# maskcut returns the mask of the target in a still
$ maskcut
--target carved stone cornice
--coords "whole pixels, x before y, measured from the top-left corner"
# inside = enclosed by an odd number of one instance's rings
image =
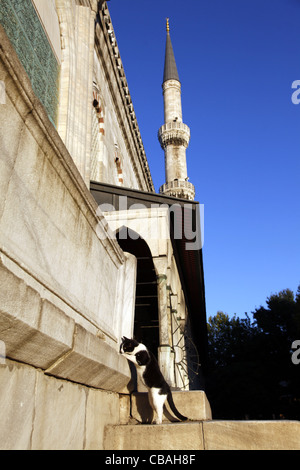
[[[113,98],[120,116],[120,123],[123,130],[125,141],[127,142],[132,163],[137,179],[140,183],[141,189],[151,192],[155,192],[154,186],[145,152],[130,93],[115,34],[108,8],[105,1],[98,13],[98,22],[96,26],[96,31],[95,46],[102,63]],[[131,139],[129,139],[122,118],[121,118],[124,109],[130,131]],[[143,179],[139,173],[138,166],[140,166],[140,171],[144,174]],[[133,144],[135,151],[130,150]],[[111,70],[113,70],[113,78],[111,75]],[[139,158],[136,162],[136,154]],[[108,65],[107,61],[111,62]],[[119,103],[122,103],[121,108]]]

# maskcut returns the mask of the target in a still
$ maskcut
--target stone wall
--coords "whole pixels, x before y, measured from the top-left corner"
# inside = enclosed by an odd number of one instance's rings
[[[5,352],[5,361],[1,360],[1,400],[0,446],[4,448],[78,448],[101,447],[101,421],[118,422],[117,397],[120,392],[129,393],[131,375],[126,359],[119,354],[119,339],[124,334],[130,335],[133,328],[133,289],[135,285],[135,258],[122,252],[116,240],[107,233],[108,229],[103,215],[88,190],[84,181],[56,130],[49,120],[42,105],[33,92],[30,81],[2,27],[0,25],[0,80],[4,85],[5,101],[0,108],[0,340]],[[93,442],[93,431],[97,442]]]
[[[5,450],[99,450],[103,449],[103,439],[104,427],[108,424],[119,424],[119,394],[98,390],[45,375],[41,370],[21,364],[6,360],[6,365],[0,365],[0,413],[1,417],[0,434],[0,449]]]

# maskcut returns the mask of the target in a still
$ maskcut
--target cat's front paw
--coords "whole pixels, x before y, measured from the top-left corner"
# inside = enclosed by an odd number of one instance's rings
[[[153,421],[153,424],[158,425],[162,424],[162,420],[157,419]]]

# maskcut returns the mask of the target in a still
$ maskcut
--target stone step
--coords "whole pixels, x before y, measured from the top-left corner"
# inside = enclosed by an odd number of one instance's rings
[[[202,422],[197,422],[191,423],[184,422],[180,423],[170,423],[159,425],[124,425],[108,426],[105,428],[104,441],[104,450],[178,450],[180,449],[199,450],[203,449],[203,445]]]
[[[104,444],[104,450],[300,450],[300,421],[281,421],[205,421],[163,424],[159,425],[125,425],[109,426],[105,427]]]
[[[194,421],[211,420],[212,418],[210,405],[204,391],[173,391],[172,394],[175,405],[179,412],[183,415]],[[134,393],[131,397],[131,416],[139,422],[151,424],[153,417],[153,411],[150,405],[147,393]],[[171,410],[169,404],[166,402],[163,419],[163,422],[169,422],[178,421],[178,420]]]
[[[216,421],[212,421],[203,423],[204,446],[206,450],[300,450],[300,421],[286,421],[284,420],[278,421]]]
[[[216,421],[205,421],[174,423],[170,423],[159,425],[119,425],[106,427],[104,437],[104,450],[111,450],[300,450],[300,421]]]

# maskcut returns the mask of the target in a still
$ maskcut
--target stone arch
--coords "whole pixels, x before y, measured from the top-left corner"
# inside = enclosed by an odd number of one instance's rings
[[[116,237],[123,251],[133,254],[137,260],[136,295],[135,307],[134,336],[138,342],[142,342],[151,350],[156,357],[158,357],[159,339],[159,319],[158,306],[157,279],[156,270],[153,261],[152,255],[149,247],[145,240],[136,232],[124,226],[122,226],[116,233]]]

